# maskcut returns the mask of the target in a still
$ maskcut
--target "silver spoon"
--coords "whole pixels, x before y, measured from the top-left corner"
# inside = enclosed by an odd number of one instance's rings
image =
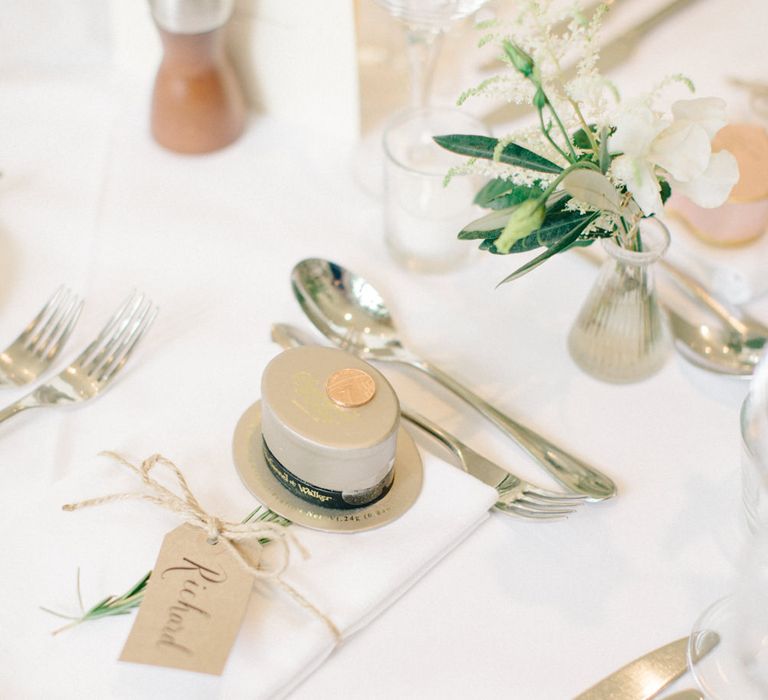
[[[590,500],[603,500],[616,495],[616,487],[611,479],[581,460],[569,454],[532,430],[516,422],[441,370],[407,350],[399,340],[387,306],[379,293],[369,282],[334,263],[320,259],[308,259],[296,264],[291,275],[293,290],[305,314],[321,333],[336,345],[367,360],[398,363],[412,367],[430,376],[470,405],[514,440],[556,479],[571,491],[587,495]]]
[[[701,368],[714,372],[746,378],[750,378],[754,373],[757,363],[762,355],[762,349],[758,341],[745,342],[740,335],[706,324],[693,324],[667,306],[666,311],[669,320],[677,350],[689,362]]]

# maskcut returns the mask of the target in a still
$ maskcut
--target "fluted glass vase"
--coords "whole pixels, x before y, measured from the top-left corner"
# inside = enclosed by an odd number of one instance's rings
[[[634,250],[619,246],[612,238],[602,242],[607,254],[596,281],[569,334],[568,345],[572,358],[585,372],[600,380],[616,383],[627,383],[639,381],[656,373],[664,364],[671,346],[664,313],[657,300],[654,283],[654,266],[669,246],[669,233],[665,225],[655,218],[641,220]]]

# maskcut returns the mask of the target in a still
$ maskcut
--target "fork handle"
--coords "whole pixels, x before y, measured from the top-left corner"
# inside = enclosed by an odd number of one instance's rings
[[[603,473],[555,445],[534,431],[518,423],[500,411],[439,368],[416,357],[405,357],[399,361],[425,373],[470,405],[514,440],[560,483],[573,492],[586,495],[589,500],[602,500],[612,497],[616,492],[616,487],[613,481]]]
[[[19,413],[27,409],[40,406],[39,402],[35,400],[32,394],[28,394],[10,405],[0,410],[0,423],[4,422]]]

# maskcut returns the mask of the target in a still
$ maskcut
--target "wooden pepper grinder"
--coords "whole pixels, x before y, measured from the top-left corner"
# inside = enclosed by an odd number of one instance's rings
[[[231,16],[235,0],[149,0],[152,14],[160,35],[164,54],[154,84],[151,109],[151,132],[157,143],[171,150],[182,153],[204,153],[223,148],[237,139],[243,131],[246,112],[243,94],[231,64],[225,54],[223,28]]]

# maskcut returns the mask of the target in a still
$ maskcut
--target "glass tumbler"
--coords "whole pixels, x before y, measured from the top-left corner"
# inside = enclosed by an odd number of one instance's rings
[[[768,533],[768,355],[765,355],[758,365],[750,385],[750,390],[742,406],[741,417],[742,457],[742,493],[747,525],[752,534]]]
[[[733,592],[708,608],[695,623],[689,640],[688,657],[690,669],[698,685],[708,700],[765,700],[768,696],[768,541],[764,535],[752,538],[743,557]]]
[[[385,241],[393,257],[406,268],[421,272],[443,272],[457,267],[467,261],[472,245],[457,239],[458,232],[474,218],[480,215],[480,210],[472,203],[483,182],[483,177],[463,174],[454,176],[446,186],[445,178],[451,167],[462,164],[462,158],[443,149],[433,141],[433,136],[451,134],[488,134],[482,122],[459,110],[450,108],[426,108],[406,112],[397,117],[385,131],[383,139],[385,157],[384,174],[384,223]]]

